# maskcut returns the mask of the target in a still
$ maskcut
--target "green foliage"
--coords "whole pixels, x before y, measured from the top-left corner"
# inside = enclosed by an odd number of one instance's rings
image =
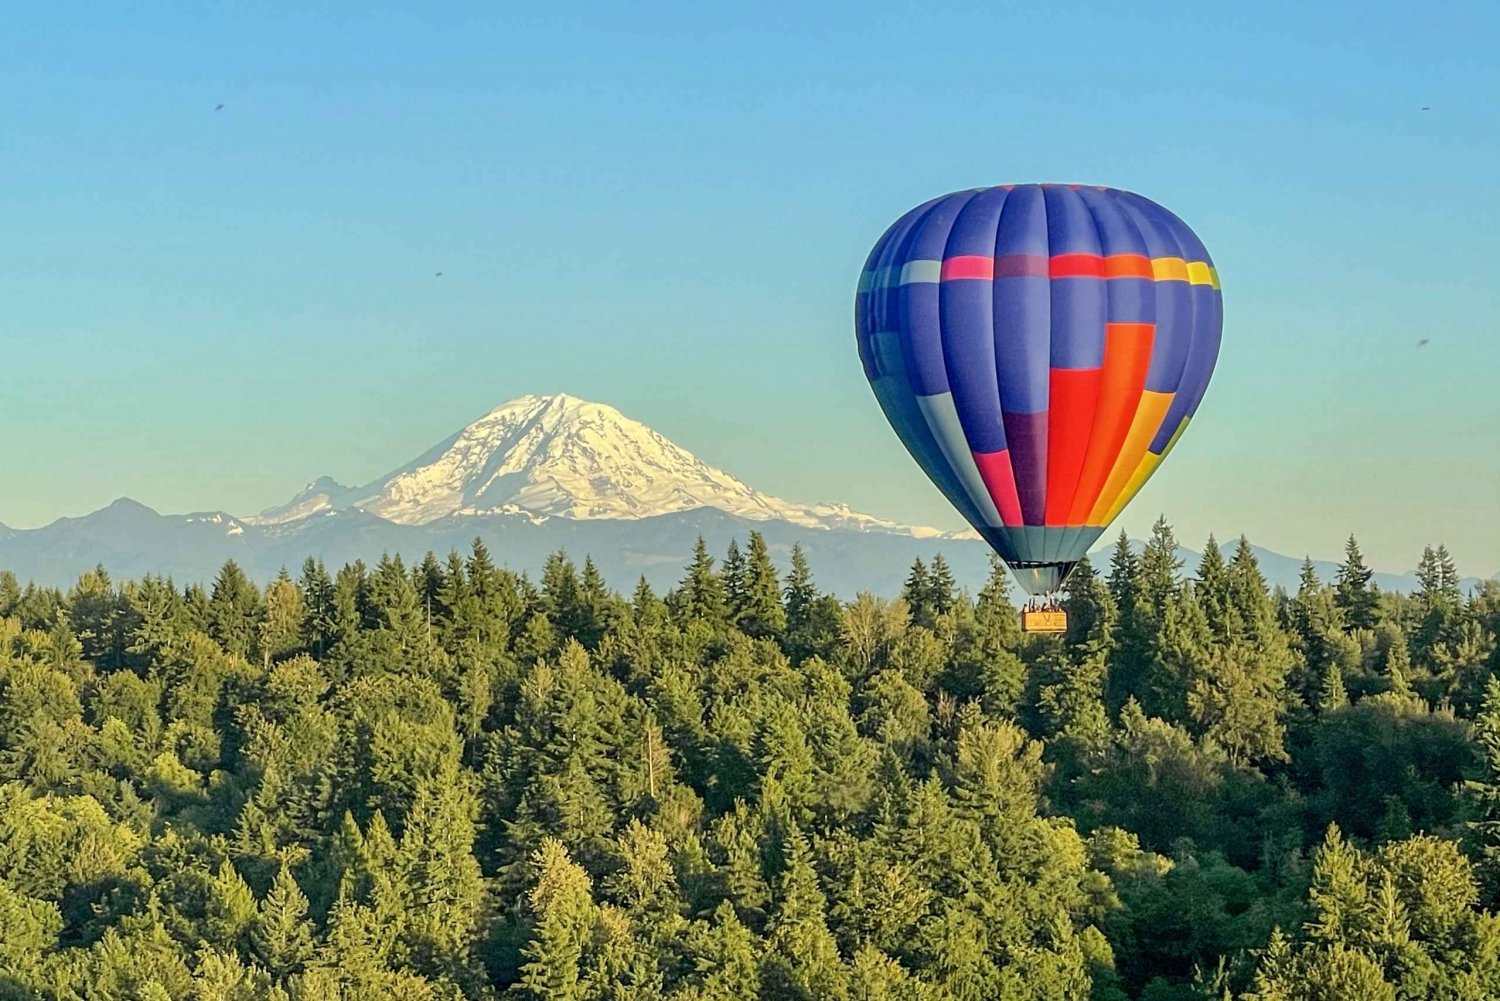
[[[785,649],[794,662],[800,662],[811,655],[831,660],[841,637],[842,607],[836,597],[819,594],[813,580],[812,571],[800,546],[794,544],[790,558],[790,568],[784,580],[783,594],[786,620]]]
[[[269,893],[260,904],[251,933],[251,941],[254,955],[274,976],[283,977],[299,972],[314,955],[313,929],[307,917],[308,900],[287,869],[282,867],[278,872]]]
[[[1500,991],[1500,920],[1473,908],[1479,892],[1472,865],[1454,842],[1423,835],[1388,844],[1371,854],[1345,841],[1336,826],[1330,828],[1314,859],[1307,917],[1295,941],[1276,933],[1258,964],[1249,998],[1265,1001],[1285,998],[1342,999],[1488,998]]]
[[[1243,538],[1226,562],[1213,542],[1188,581],[1169,525],[1160,520],[1140,553],[1121,540],[1103,577],[1085,560],[1068,583],[1064,637],[1022,635],[1001,563],[974,597],[960,591],[940,554],[913,565],[901,599],[822,594],[800,547],[781,557],[754,531],[717,565],[701,541],[677,588],[660,598],[642,581],[627,600],[609,589],[592,560],[552,554],[533,581],[501,568],[483,544],[409,565],[394,553],[330,570],[315,559],[259,588],[230,562],[207,589],[155,577],[117,583],[98,567],[63,593],[0,577],[0,998],[246,1001],[541,998],[586,1001],[738,1001],[743,998],[1058,1001],[1500,997],[1500,762],[1500,586],[1462,594],[1447,550],[1429,549],[1414,597],[1377,593],[1353,539],[1331,584],[1306,567],[1297,595],[1271,594]]]
[[[229,653],[244,656],[250,653],[258,628],[260,595],[241,569],[232,560],[225,563],[214,583],[207,611],[207,633]]]

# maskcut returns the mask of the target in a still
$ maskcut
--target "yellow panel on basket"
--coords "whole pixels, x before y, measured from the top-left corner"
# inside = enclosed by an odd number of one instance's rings
[[[1026,632],[1060,633],[1066,631],[1067,625],[1067,617],[1066,612],[1059,610],[1026,610],[1021,613],[1021,628]]]

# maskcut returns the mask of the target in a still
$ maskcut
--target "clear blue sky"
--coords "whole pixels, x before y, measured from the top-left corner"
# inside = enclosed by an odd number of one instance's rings
[[[1446,541],[1467,573],[1500,571],[1500,332],[1494,246],[1500,232],[1500,5],[1374,2],[1353,4],[888,3],[632,4],[447,4],[426,13],[364,4],[277,13],[268,5],[54,5],[10,13],[0,40],[0,522],[27,528],[128,495],[167,512],[220,507],[241,514],[281,501],[318,474],[358,483],[394,467],[507,397],[563,390],[613,404],[757,486],[797,500],[837,500],[911,523],[959,525],[886,428],[856,361],[850,317],[854,282],[870,244],[907,207],[946,190],[1009,181],[1070,180],[1132,188],[1173,208],[1206,240],[1223,276],[1228,321],[1218,373],[1193,428],[1122,521],[1134,535],[1165,511],[1187,543],[1243,532],[1279,552],[1333,556],[1352,529],[1377,567],[1408,569],[1426,542]]]

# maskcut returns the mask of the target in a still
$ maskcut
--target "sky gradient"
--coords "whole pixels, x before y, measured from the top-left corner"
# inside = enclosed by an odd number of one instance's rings
[[[318,474],[357,484],[396,467],[506,398],[561,391],[613,405],[757,487],[799,501],[838,500],[883,517],[956,528],[961,524],[886,427],[855,356],[851,312],[855,281],[871,244],[908,207],[952,189],[1015,181],[1079,181],[1133,189],[1177,212],[1210,247],[1223,280],[1227,324],[1217,373],[1190,431],[1118,524],[1139,535],[1164,511],[1186,545],[1241,533],[1278,552],[1334,557],[1352,530],[1377,568],[1409,569],[1426,543],[1446,542],[1465,574],[1500,572],[1500,346],[1493,244],[1500,230],[1499,7],[1492,3],[1413,5],[1378,2],[1199,6],[1052,4],[1008,11],[982,3],[833,5],[577,4],[516,14],[492,4],[453,4],[426,14],[367,5],[283,13],[155,4],[120,10],[64,5],[13,15],[0,39],[0,395],[0,523],[29,528],[130,496],[166,512],[221,508],[242,515],[281,502]]]

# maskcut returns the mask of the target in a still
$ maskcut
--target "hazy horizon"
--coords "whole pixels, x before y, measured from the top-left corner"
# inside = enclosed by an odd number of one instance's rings
[[[274,509],[292,498],[297,490],[312,486],[316,480],[328,474],[318,474],[296,489],[289,489],[278,501],[254,511],[238,511],[211,505],[207,508],[190,510],[167,507],[163,508],[148,504],[146,506],[163,515],[190,514],[199,511],[222,511],[236,517],[251,517]],[[1328,551],[1309,551],[1302,553],[1278,553],[1280,555],[1298,558],[1305,556],[1318,561],[1342,561],[1342,540],[1335,544],[1331,543]],[[1091,550],[1096,555],[1112,547],[1127,519],[1123,517],[1112,526],[1111,531]],[[1377,561],[1371,564],[1375,571],[1399,574],[1409,573],[1415,565],[1420,554],[1420,549],[1413,555],[1409,564],[1384,566]],[[1483,569],[1475,570],[1468,569],[1461,557],[1455,556],[1455,560],[1461,573],[1466,577],[1482,579],[1500,575]],[[1178,532],[1178,545],[1200,553],[1207,538],[1195,539],[1184,537]],[[1240,531],[1216,531],[1211,532],[1223,548],[1244,532]],[[815,503],[826,502],[843,503],[836,498],[783,498],[794,502]],[[329,477],[345,487],[354,488],[362,486],[374,476],[345,482],[337,477]],[[1126,531],[1130,537],[1137,540],[1143,540],[1149,536],[1149,527],[1141,527],[1138,531]],[[1274,546],[1268,545],[1262,539],[1253,537],[1249,540],[1255,545],[1274,552],[1278,552]],[[10,524],[5,526],[14,529],[40,528],[53,523],[54,519],[39,525],[20,525]],[[972,528],[961,522],[949,530],[973,534]],[[101,508],[93,508],[88,511],[82,511],[58,516],[63,518],[85,516]],[[129,500],[144,503],[137,498],[122,495],[108,503],[113,504],[123,500]],[[406,460],[381,470],[381,474],[389,473],[399,465],[404,465]],[[750,487],[755,488],[757,484],[751,483]],[[553,394],[530,394],[535,395],[557,395]],[[1371,562],[1366,554],[1367,563]],[[734,470],[725,470],[732,474]],[[0,524],[5,524],[1,519]]]

